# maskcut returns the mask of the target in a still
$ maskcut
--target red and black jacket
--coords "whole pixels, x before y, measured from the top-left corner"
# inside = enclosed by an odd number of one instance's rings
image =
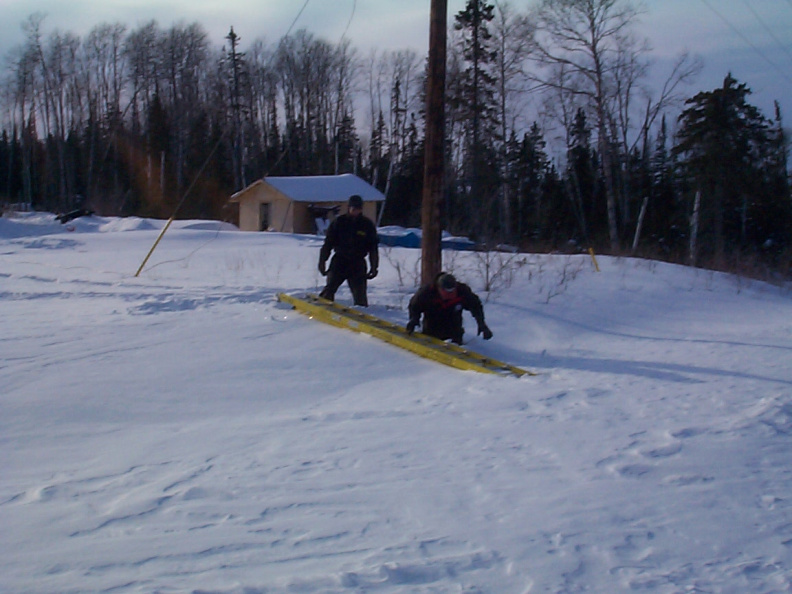
[[[410,321],[417,325],[423,316],[422,332],[443,340],[450,339],[461,345],[464,332],[462,310],[469,310],[479,325],[484,324],[484,315],[482,302],[466,283],[456,282],[456,296],[451,299],[443,300],[435,283],[421,287],[412,297],[408,306]]]

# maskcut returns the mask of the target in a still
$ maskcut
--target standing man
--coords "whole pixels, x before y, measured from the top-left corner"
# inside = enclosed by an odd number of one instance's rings
[[[442,340],[450,339],[461,346],[464,332],[462,317],[463,310],[469,310],[478,324],[478,332],[487,341],[494,335],[485,323],[483,307],[480,299],[467,284],[459,282],[450,274],[441,272],[432,284],[423,286],[414,294],[409,303],[409,321],[406,327],[407,334],[412,334],[423,316],[423,333]]]
[[[359,194],[349,197],[347,213],[336,218],[327,229],[325,240],[320,252],[318,268],[320,273],[328,278],[320,297],[333,301],[338,288],[346,279],[356,305],[367,307],[367,280],[377,277],[379,260],[377,231],[373,222],[362,214],[363,202]],[[328,270],[326,263],[331,251],[335,251]],[[367,273],[365,258],[367,254],[369,259],[369,268]]]

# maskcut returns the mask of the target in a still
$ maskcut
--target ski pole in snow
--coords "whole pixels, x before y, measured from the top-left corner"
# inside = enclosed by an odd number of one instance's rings
[[[155,249],[170,226],[179,210],[183,204],[214,154],[224,137],[226,132],[223,132],[193,180],[190,186],[183,196],[150,250],[144,259],[134,276],[138,277]]]
[[[162,238],[174,219],[173,215],[167,222],[148,253],[141,264],[134,276],[138,277],[145,266],[150,257]]]

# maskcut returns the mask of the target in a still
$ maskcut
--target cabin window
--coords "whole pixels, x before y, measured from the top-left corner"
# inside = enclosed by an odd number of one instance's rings
[[[260,203],[260,231],[266,231],[270,228],[271,220],[271,203]]]

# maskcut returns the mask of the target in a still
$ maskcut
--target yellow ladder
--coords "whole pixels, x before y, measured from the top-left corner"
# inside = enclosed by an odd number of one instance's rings
[[[298,311],[327,324],[367,334],[431,360],[459,369],[508,376],[536,375],[536,373],[502,362],[458,346],[418,332],[410,334],[401,326],[355,309],[332,302],[313,294],[308,294],[301,298],[280,292],[277,299],[292,306]]]

